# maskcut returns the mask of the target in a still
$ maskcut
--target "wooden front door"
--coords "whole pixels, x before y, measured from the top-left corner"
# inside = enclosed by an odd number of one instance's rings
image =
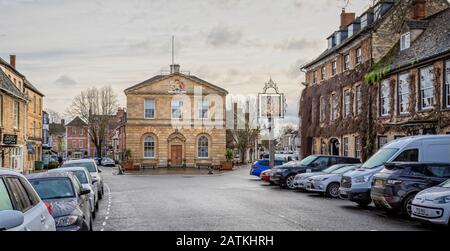
[[[171,146],[171,164],[174,166],[181,166],[182,164],[182,146],[180,145],[175,145]]]

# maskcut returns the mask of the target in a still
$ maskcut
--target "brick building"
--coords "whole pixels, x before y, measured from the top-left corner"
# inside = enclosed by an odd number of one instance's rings
[[[88,132],[88,127],[86,123],[79,117],[75,117],[71,122],[66,125],[66,140],[65,147],[66,145],[65,154],[69,159],[79,159],[87,157],[95,157],[95,147],[91,147],[92,144]]]
[[[125,90],[127,100],[126,145],[131,151],[135,164],[149,164],[163,167],[170,166],[175,167],[185,164],[189,167],[194,167],[200,164],[220,165],[225,159],[226,142],[225,115],[225,98],[228,92],[221,88],[189,74],[185,74],[180,71],[179,65],[172,65],[170,74],[161,74]],[[184,127],[172,124],[178,122],[186,123]],[[194,95],[196,90],[201,90],[201,95]]]
[[[57,123],[53,122],[49,124],[50,144],[49,142],[52,152],[53,152],[59,157],[66,157],[66,134],[65,121],[63,118],[60,123]]]
[[[444,94],[444,67],[446,54],[449,50],[448,35],[449,22],[445,23],[449,5],[446,0],[429,1],[421,0],[413,1],[379,1],[358,17],[353,13],[342,12],[340,28],[328,38],[328,48],[314,60],[303,66],[306,73],[306,87],[302,94],[300,105],[302,156],[319,153],[357,157],[365,159],[387,142],[401,136],[418,134],[446,132],[449,123],[441,118],[441,114],[448,112],[443,109]],[[418,77],[421,67],[428,67],[434,65],[433,71],[427,68],[434,79],[425,75]],[[426,94],[427,107],[420,106],[421,92]],[[439,44],[433,43],[432,39],[438,39]],[[419,79],[426,78],[426,85]],[[437,50],[432,50],[433,46],[437,46]]]

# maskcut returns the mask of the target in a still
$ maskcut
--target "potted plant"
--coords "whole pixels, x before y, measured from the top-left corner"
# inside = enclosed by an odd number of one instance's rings
[[[124,155],[125,161],[122,162],[122,168],[126,170],[133,170],[134,168],[134,164],[132,160],[132,153],[130,149],[127,149]]]
[[[227,161],[222,164],[222,169],[225,170],[232,170],[233,168],[233,161],[234,155],[233,150],[228,148],[225,153],[226,160]]]

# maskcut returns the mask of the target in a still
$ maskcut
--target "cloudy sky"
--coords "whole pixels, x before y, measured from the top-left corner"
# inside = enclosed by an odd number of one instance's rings
[[[17,54],[17,68],[46,95],[44,108],[64,112],[73,97],[83,89],[93,86],[111,85],[119,95],[121,106],[125,105],[124,89],[149,78],[167,69],[171,61],[171,35],[176,36],[176,63],[180,63],[183,70],[229,90],[230,94],[254,94],[259,92],[271,76],[277,82],[281,91],[287,93],[289,122],[297,123],[298,102],[304,77],[299,69],[301,64],[314,58],[326,48],[326,37],[338,28],[340,10],[347,4],[345,0],[176,0],[0,0],[0,57],[9,60],[9,54]],[[346,10],[361,13],[374,0],[350,0]]]

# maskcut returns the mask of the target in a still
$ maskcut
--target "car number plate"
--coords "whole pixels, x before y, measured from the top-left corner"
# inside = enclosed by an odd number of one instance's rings
[[[340,194],[345,195],[347,195],[347,191],[343,190],[342,191],[341,189]]]
[[[428,210],[423,208],[418,207],[414,207],[414,214],[421,216],[423,216],[428,217],[429,215]]]

